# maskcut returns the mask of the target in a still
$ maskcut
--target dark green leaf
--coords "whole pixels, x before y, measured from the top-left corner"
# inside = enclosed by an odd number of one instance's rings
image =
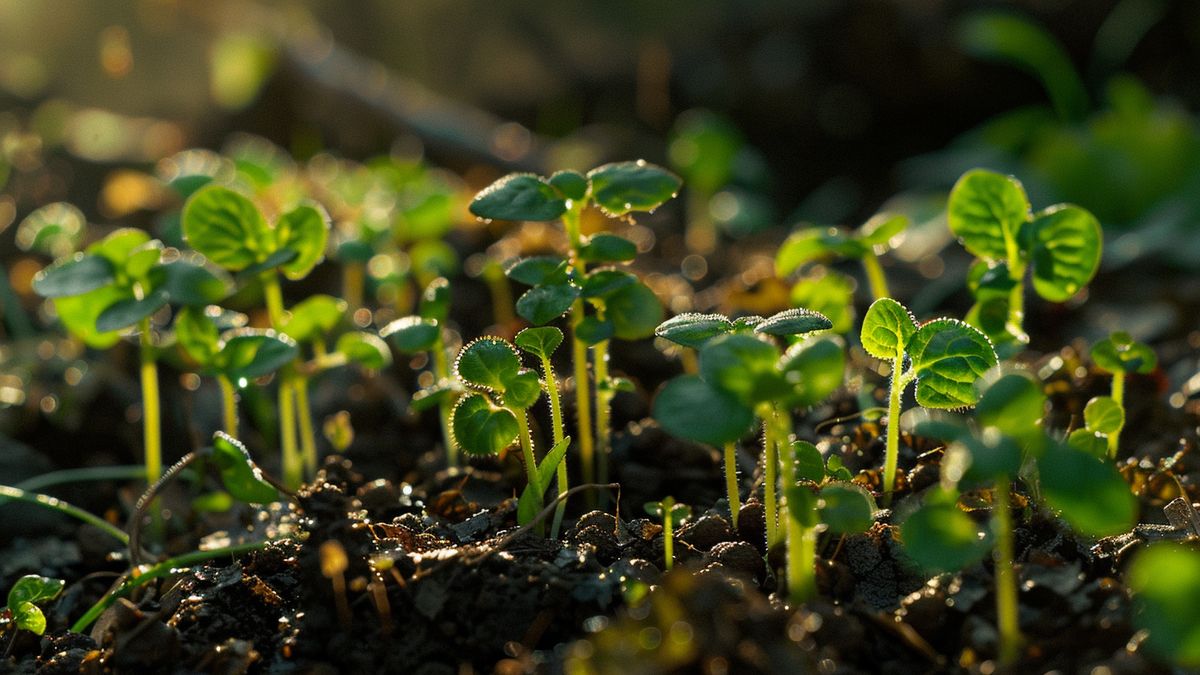
[[[825,479],[825,469],[824,460],[818,448],[810,442],[800,440],[792,443],[791,448],[795,465],[795,479],[803,480],[820,483]]]
[[[469,207],[471,213],[480,218],[508,220],[553,221],[567,211],[565,202],[551,185],[536,175],[530,174],[510,174],[494,183],[477,194]]]
[[[901,527],[901,536],[905,551],[912,560],[927,573],[951,572],[961,570],[983,558],[990,548],[990,540],[973,519],[956,506],[953,496],[949,494],[939,494],[934,496],[905,520]]]
[[[844,344],[836,335],[805,340],[789,348],[780,360],[779,368],[790,388],[787,400],[795,407],[806,407],[815,405],[826,399],[843,384],[846,360]]]
[[[514,341],[518,348],[542,358],[549,358],[561,344],[564,338],[562,331],[555,327],[534,327],[524,329],[516,335]]]
[[[315,265],[323,259],[329,232],[329,221],[328,216],[321,207],[305,204],[285,213],[276,221],[275,230],[277,246],[281,249],[294,250],[298,255],[281,267],[282,272],[290,279],[297,280],[305,277]]]
[[[566,170],[556,172],[548,178],[549,183],[557,189],[566,198],[577,202],[586,198],[589,185],[586,177],[575,171]]]
[[[1091,455],[1062,444],[1053,444],[1037,462],[1044,496],[1049,505],[1061,511],[1064,518],[1076,530],[1086,535],[1100,537],[1129,531],[1136,522],[1138,505],[1128,485],[1114,466]]]
[[[24,576],[17,580],[9,591],[7,598],[7,606],[12,609],[23,603],[41,604],[55,599],[62,591],[65,585],[63,580],[51,578],[31,574]]]
[[[832,329],[832,322],[825,316],[817,312],[803,308],[793,308],[776,313],[755,326],[755,332],[778,336],[802,335],[816,331]]]
[[[633,260],[637,253],[637,246],[631,241],[619,236],[607,233],[600,233],[590,236],[579,250],[579,254],[583,261],[591,263],[624,262]]]
[[[1018,371],[1004,374],[988,385],[977,404],[976,414],[981,426],[994,428],[1003,434],[1027,442],[1043,434],[1039,423],[1045,413],[1046,397],[1039,383],[1028,373]]]
[[[435,408],[444,402],[451,400],[461,389],[451,380],[447,379],[414,393],[410,403],[410,409],[414,412],[418,413]]]
[[[1118,331],[1093,345],[1091,356],[1096,365],[1109,372],[1140,373],[1144,374],[1152,372],[1157,366],[1157,356],[1153,349],[1143,343],[1133,340],[1129,334],[1123,331]]]
[[[1100,395],[1089,400],[1084,411],[1085,424],[1088,430],[1108,435],[1117,433],[1124,427],[1124,412],[1120,404],[1110,397]]]
[[[96,331],[104,332],[120,330],[134,325],[153,314],[167,304],[169,299],[168,294],[164,291],[157,291],[141,299],[133,298],[127,298],[116,302],[104,309],[96,318]]]
[[[727,334],[712,339],[700,350],[699,359],[700,373],[704,380],[716,388],[733,396],[750,406],[769,401],[773,401],[787,393],[787,383],[776,367],[780,354],[775,346],[753,336],[745,334]]]
[[[1200,553],[1193,548],[1171,543],[1151,545],[1135,557],[1126,576],[1127,583],[1134,593],[1134,625],[1147,632],[1145,644],[1148,650],[1184,669],[1200,668]]]
[[[520,259],[508,267],[505,272],[506,276],[515,281],[532,286],[536,286],[549,283],[554,284],[566,282],[567,260],[554,256],[535,256]]]
[[[843,534],[863,532],[871,528],[874,523],[873,515],[875,510],[874,500],[866,489],[853,483],[834,483],[822,487],[819,494],[820,519],[832,533]]]
[[[336,255],[337,259],[345,263],[353,263],[364,264],[370,260],[375,254],[375,248],[368,242],[360,240],[350,240],[341,242],[336,249]]]
[[[729,332],[732,327],[732,323],[722,315],[716,314],[684,313],[667,320],[658,326],[655,330],[655,335],[685,347],[700,349],[710,338]]]
[[[637,276],[624,271],[610,268],[604,268],[595,270],[587,274],[581,286],[581,296],[585,298],[592,298],[607,299],[623,288],[638,283]]]
[[[905,307],[895,300],[888,298],[880,298],[872,303],[864,318],[860,338],[864,348],[871,355],[884,360],[895,360],[903,356],[910,341],[917,331],[917,326],[915,320]]]
[[[624,340],[637,340],[650,337],[658,325],[662,322],[664,311],[662,306],[654,292],[639,282],[622,287],[608,296],[605,301],[605,314],[607,319],[613,323],[616,338]]]
[[[594,203],[611,216],[619,216],[636,211],[651,211],[675,196],[681,185],[681,179],[662,168],[642,160],[634,161],[608,164],[595,168],[588,173]]]
[[[820,524],[818,495],[813,485],[807,484],[786,486],[784,492],[786,499],[786,505],[789,517],[804,527],[814,527]]]
[[[198,191],[188,199],[183,212],[183,234],[190,246],[204,255],[215,264],[232,271],[240,271],[257,262],[270,237],[270,230],[261,213],[249,199],[227,188],[211,185]]]
[[[172,304],[188,306],[203,306],[219,302],[227,296],[231,287],[230,280],[223,275],[219,276],[202,266],[182,261],[177,261],[157,266],[150,271],[150,278],[156,288],[166,291]]]
[[[684,375],[669,381],[655,398],[653,405],[653,416],[666,431],[675,436],[720,447],[726,443],[736,441],[748,432],[754,420],[753,412],[734,397],[718,390],[694,375]]]
[[[615,334],[615,327],[612,321],[599,319],[595,316],[590,315],[585,317],[573,329],[575,338],[587,345],[591,346],[612,338]]]
[[[1030,218],[1030,206],[1022,185],[1014,178],[977,168],[963,175],[951,191],[947,213],[950,230],[958,237],[967,250],[978,257],[993,260],[1009,258],[1009,252],[1006,241],[1016,242],[1022,225]]]
[[[453,409],[451,416],[451,426],[455,443],[467,454],[480,456],[497,454],[515,441],[519,432],[518,423],[512,411],[494,405],[484,395],[476,393],[462,397]]]
[[[542,392],[541,384],[536,372],[528,369],[522,369],[506,381],[503,396],[503,402],[506,407],[522,410],[529,408],[537,401]]]
[[[435,347],[440,336],[441,329],[437,321],[416,316],[408,316],[391,322],[380,331],[380,335],[390,341],[401,353],[412,354],[429,351]]]
[[[444,277],[438,277],[429,283],[423,291],[419,304],[418,313],[422,318],[436,320],[439,324],[445,323],[449,316],[451,297],[451,289],[449,281]]]
[[[177,342],[187,355],[203,367],[209,366],[220,347],[220,338],[217,326],[204,309],[189,306],[182,309],[175,317],[174,330]]]
[[[908,349],[917,378],[916,398],[920,405],[933,408],[953,408],[972,405],[979,399],[975,385],[982,375],[997,364],[998,360],[990,342],[978,329],[953,319],[937,319],[924,324],[912,337]]]
[[[336,344],[335,350],[346,356],[348,360],[372,371],[379,371],[392,363],[392,355],[385,342],[374,334],[358,331],[346,333],[340,336]]]
[[[242,281],[248,281],[267,271],[273,270],[297,258],[299,254],[296,250],[288,248],[284,248],[275,251],[267,256],[261,261],[250,265],[239,271],[236,276],[237,280]]]
[[[468,384],[487,391],[504,392],[508,383],[522,369],[518,353],[507,341],[497,337],[482,337],[468,344],[460,351],[455,364],[455,369],[459,377]]]
[[[1057,205],[1038,214],[1032,224],[1033,245],[1031,254],[1034,290],[1042,297],[1053,302],[1064,302],[1080,291],[1094,276],[1099,266],[1102,246],[1101,225],[1089,211],[1073,205]]]
[[[239,328],[224,332],[222,336],[224,344],[217,357],[219,369],[235,382],[254,379],[273,373],[294,359],[300,353],[296,344],[289,336],[268,329],[246,328]]]
[[[215,432],[213,440],[213,453],[214,461],[219,470],[223,485],[228,492],[236,498],[247,503],[262,504],[273,502],[279,499],[279,493],[270,483],[266,481],[261,470],[255,463],[244,445],[224,432]]]
[[[536,325],[541,325],[560,317],[569,310],[575,299],[579,297],[579,288],[568,283],[535,286],[524,293],[517,301],[515,307],[518,315]]]
[[[42,297],[55,298],[77,296],[113,283],[115,276],[113,264],[107,258],[97,255],[86,255],[78,252],[71,259],[59,262],[47,267],[36,274],[32,282],[32,289]]]

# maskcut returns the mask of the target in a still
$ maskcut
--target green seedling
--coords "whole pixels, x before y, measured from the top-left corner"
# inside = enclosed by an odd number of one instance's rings
[[[551,356],[562,343],[564,336],[558,328],[548,326],[527,328],[518,333],[514,340],[517,347],[523,351],[537,357],[541,363],[543,376],[542,381],[550,406],[552,435],[555,447],[564,443],[566,436],[558,384],[551,360]],[[556,471],[557,491],[560,495],[568,491],[569,485],[567,462],[558,462]],[[558,500],[551,531],[551,537],[556,539],[565,511],[566,499]]]
[[[1126,531],[1135,522],[1136,502],[1123,479],[1113,466],[1050,437],[1041,426],[1047,400],[1039,382],[1026,372],[991,373],[983,380],[973,419],[924,412],[924,419],[916,424],[916,432],[950,442],[942,463],[942,486],[924,499],[924,504],[903,523],[901,533],[910,556],[927,571],[957,570],[982,558],[989,549],[993,551],[1001,661],[1010,665],[1017,659],[1021,640],[1018,622],[1018,602],[1011,500],[1013,481],[1023,474],[1034,490],[1076,530],[1088,536],[1104,536]],[[956,507],[958,489],[987,485],[992,487],[993,518],[990,534],[979,532],[973,520]]]
[[[680,503],[676,503],[673,497],[668,496],[658,502],[647,502],[644,506],[645,511],[650,515],[659,518],[663,524],[664,569],[670,571],[674,563],[673,549],[674,529],[692,515],[692,510],[690,506]]]
[[[38,605],[52,601],[60,595],[65,585],[65,581],[34,575],[26,575],[17,580],[7,594],[7,604],[0,613],[13,623],[16,629],[29,631],[39,636],[44,634],[46,627],[46,617]],[[14,631],[8,647],[10,651],[16,636]]]
[[[1084,409],[1084,427],[1073,431],[1069,435],[1067,441],[1070,446],[1098,457],[1115,457],[1115,450],[1110,453],[1110,442],[1115,448],[1114,437],[1118,435],[1125,423],[1124,412],[1120,404],[1110,397],[1098,396],[1089,400]]]
[[[1139,553],[1134,559],[1126,576],[1126,581],[1132,590],[1135,609],[1134,624],[1146,633],[1145,647],[1151,652],[1185,670],[1200,668],[1200,552],[1177,544],[1156,544]]]
[[[1136,373],[1145,374],[1153,372],[1157,366],[1157,356],[1151,347],[1135,340],[1126,332],[1118,331],[1094,345],[1091,352],[1092,359],[1099,368],[1112,374],[1111,399],[1120,415],[1119,424],[1110,432],[1106,432],[1108,453],[1111,458],[1115,458],[1118,452],[1119,436],[1124,424],[1124,392],[1126,375]],[[1110,422],[1115,419],[1116,414],[1110,405],[1105,416]]]
[[[653,292],[633,275],[616,269],[604,268],[589,272],[588,265],[630,262],[637,254],[634,242],[608,232],[586,236],[581,229],[581,215],[586,208],[593,205],[611,217],[624,217],[636,212],[651,212],[676,195],[681,183],[678,177],[661,168],[641,160],[603,165],[588,172],[560,171],[547,178],[529,174],[510,174],[478,193],[470,206],[471,213],[482,219],[549,221],[561,220],[568,236],[569,248],[567,258],[540,257],[519,261],[507,270],[509,278],[532,287],[515,302],[518,315],[536,325],[545,324],[569,312],[572,331],[572,354],[576,399],[576,422],[584,483],[593,483],[596,476],[605,476],[609,442],[609,404],[620,382],[608,376],[608,342],[612,337],[629,340],[648,337],[662,319],[662,308]],[[594,360],[594,398],[590,393],[588,369],[589,350]],[[593,409],[596,414],[594,429],[592,418]]]
[[[545,491],[563,459],[569,443],[569,437],[562,437],[546,455],[542,462],[538,464],[526,412],[541,397],[542,385],[534,371],[523,368],[516,348],[502,338],[485,336],[463,347],[455,362],[455,373],[470,392],[460,398],[451,413],[451,428],[454,440],[462,451],[473,456],[497,455],[519,440],[527,476],[527,486],[518,501],[518,522],[523,525],[532,521],[543,508]]]
[[[173,249],[164,259],[164,246],[141,230],[120,228],[81,252],[60,260],[37,274],[33,282],[34,292],[51,299],[60,320],[69,332],[92,347],[107,348],[115,344],[123,333],[133,330],[139,335],[141,381],[143,404],[143,437],[147,481],[152,482],[158,478],[162,468],[157,363],[160,346],[156,343],[152,317],[166,305],[201,306],[221,300],[228,292],[229,282],[204,267],[181,259]]]
[[[183,235],[190,246],[224,269],[238,273],[239,278],[261,282],[272,329],[282,331],[287,320],[279,280],[280,273],[292,280],[303,279],[323,257],[329,230],[328,219],[321,208],[304,203],[284,213],[271,226],[250,199],[228,188],[209,184],[191,195],[185,205],[182,217]],[[304,473],[303,459],[297,444],[297,388],[300,384],[294,363],[282,368],[279,389],[279,421],[285,483],[292,487],[299,486]]]
[[[845,259],[859,260],[863,265],[874,300],[891,296],[885,276],[877,255],[886,250],[892,240],[909,227],[909,220],[906,216],[881,213],[871,218],[856,231],[850,232],[834,227],[808,227],[792,233],[779,248],[775,262],[777,277],[786,278],[802,266],[812,262]]]
[[[794,462],[790,461],[791,410],[817,404],[843,383],[844,351],[838,339],[806,338],[782,351],[775,339],[794,339],[831,328],[830,322],[822,315],[802,309],[790,309],[767,318],[745,317],[732,321],[718,315],[694,315],[660,326],[659,335],[689,346],[699,345],[699,375],[684,375],[669,382],[654,400],[654,415],[665,430],[677,436],[726,448],[726,475],[732,514],[737,507],[737,485],[732,454],[733,443],[746,433],[755,418],[761,421],[763,431],[764,503],[768,547],[781,543],[786,535],[798,534],[786,540],[790,555],[801,561],[807,556],[801,549],[812,544],[803,538],[804,529],[779,524],[778,509],[790,509],[788,499],[798,498],[790,489],[796,485]],[[797,586],[797,597],[807,594],[807,581]],[[812,574],[801,572],[797,578]]]
[[[402,354],[429,353],[434,377],[433,383],[413,396],[413,408],[420,411],[436,405],[439,411],[439,417],[448,465],[454,466],[458,463],[457,446],[453,441],[450,429],[450,415],[455,397],[459,392],[451,375],[447,356],[444,325],[449,317],[450,289],[449,282],[444,278],[437,278],[425,288],[420,301],[417,314],[397,319],[381,329],[380,336],[386,339]]]
[[[1095,275],[1101,258],[1102,238],[1100,224],[1088,210],[1071,204],[1056,204],[1033,214],[1022,184],[1011,177],[980,169],[963,174],[951,191],[947,214],[950,229],[968,251],[978,258],[968,276],[968,284],[976,300],[966,320],[983,331],[996,344],[1013,350],[1029,341],[1024,329],[1024,288],[1026,273],[1031,267],[1033,288],[1037,295],[1052,302],[1065,302],[1082,290]]]
[[[886,503],[890,501],[895,485],[899,454],[899,424],[901,397],[905,389],[916,380],[916,403],[927,408],[949,409],[974,405],[978,398],[975,382],[999,361],[989,339],[977,329],[963,322],[946,318],[936,319],[919,326],[908,310],[898,302],[889,298],[881,298],[871,305],[863,321],[861,341],[865,350],[874,357],[889,362],[891,369],[886,437],[886,450],[883,485]]]

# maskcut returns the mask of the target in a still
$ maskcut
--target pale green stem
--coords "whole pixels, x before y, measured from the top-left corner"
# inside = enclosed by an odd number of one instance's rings
[[[665,509],[663,521],[664,551],[664,564],[667,571],[671,570],[673,566],[673,527],[672,516],[669,509]]]
[[[815,529],[803,526],[791,511],[793,507],[787,497],[789,490],[796,486],[795,462],[790,451],[789,442],[791,430],[787,414],[777,408],[771,411],[770,424],[776,426],[775,441],[780,460],[780,477],[784,497],[781,515],[784,521],[784,532],[786,539],[786,550],[785,573],[789,598],[794,604],[802,603],[813,596],[815,588]]]
[[[443,438],[443,443],[446,450],[447,465],[454,468],[458,463],[457,447],[452,439],[450,423],[452,408],[451,402],[447,399],[439,403],[438,409],[439,413],[439,421]],[[449,368],[444,339],[440,330],[431,352],[436,383],[445,382],[449,377]]]
[[[298,418],[300,443],[306,477],[310,479],[315,477],[319,458],[312,421],[312,416],[308,393],[308,377],[297,374],[293,380],[293,387]]]
[[[873,251],[868,250],[863,257],[862,261],[868,280],[874,300],[886,297],[891,297],[884,272],[877,256]]]
[[[727,492],[732,523],[734,528],[737,529],[740,510],[740,488],[737,474],[736,455],[737,450],[736,443],[730,442],[724,445],[724,464]]]
[[[1124,410],[1123,403],[1126,373],[1118,371],[1113,373],[1111,393],[1111,397],[1117,404],[1123,412]],[[1124,425],[1122,423],[1122,428],[1119,428],[1114,432],[1108,435],[1107,440],[1109,458],[1115,460],[1117,456],[1119,448],[1119,437]]]
[[[608,461],[611,450],[611,432],[610,428],[612,392],[609,380],[609,354],[608,350],[609,342],[605,340],[593,346],[596,417],[595,425],[597,468],[597,480],[601,483],[608,483]]]
[[[896,477],[898,466],[899,442],[899,424],[901,397],[906,383],[902,371],[904,357],[901,356],[893,360],[889,397],[888,414],[886,432],[886,448],[883,484],[885,505],[890,505],[893,491],[895,490]]]
[[[1007,260],[1011,277],[1015,283],[1010,293],[1009,315],[1008,324],[1016,329],[1016,333],[1020,342],[1028,342],[1028,337],[1023,328],[1024,313],[1024,278],[1027,265],[1021,260],[1019,248],[1013,236],[1006,230],[1004,231]]]
[[[527,418],[527,411],[523,409],[510,409],[518,421],[519,431],[519,436],[528,482],[532,487],[537,496],[538,511],[543,510],[545,487],[540,483],[537,469],[537,462]],[[544,522],[539,522],[538,527],[539,534],[543,533]]]
[[[995,480],[994,511],[996,544],[993,557],[995,574],[997,623],[999,639],[999,661],[1002,666],[1011,666],[1018,658],[1021,640],[1018,617],[1018,593],[1014,559],[1013,525],[1010,510],[1010,484],[1008,476]]]
[[[235,438],[239,438],[239,422],[237,406],[238,396],[235,386],[227,376],[219,374],[217,378],[222,394],[223,424],[224,431],[229,435]]]
[[[545,386],[550,407],[553,440],[556,447],[565,437],[562,411],[558,385],[551,361],[546,355],[541,357],[543,369]],[[557,493],[561,495],[567,492],[569,488],[567,460],[563,458],[556,470]],[[560,499],[556,508],[551,529],[551,539],[557,538],[565,512],[566,499]]]
[[[150,321],[148,317],[140,321],[140,370],[143,405],[143,431],[146,474],[148,483],[154,483],[161,475],[162,467],[161,438],[161,418],[160,414],[158,376]]]
[[[515,320],[513,309],[514,305],[511,288],[500,264],[493,264],[489,263],[485,267],[482,275],[491,293],[493,305],[494,321],[497,326],[511,326]]]
[[[32,492],[19,488],[6,485],[0,485],[0,496],[44,507],[71,517],[98,528],[123,544],[127,546],[129,542],[129,537],[125,532],[108,522],[90,513],[52,496]]]
[[[281,369],[278,393],[278,409],[280,429],[281,463],[284,484],[290,489],[297,489],[303,480],[303,460],[297,445],[295,409],[295,383],[296,377],[294,364],[288,364]],[[271,324],[277,330],[281,330],[284,319],[284,309],[281,289],[275,272],[271,271],[263,275],[262,280],[265,299]]]
[[[583,300],[576,300],[572,307],[572,347],[576,402],[576,425],[579,438],[579,447],[583,482],[589,484],[594,482],[595,473],[593,435],[588,367],[588,346],[576,336],[577,327],[583,318]]]
[[[764,493],[764,505],[766,536],[768,549],[779,542],[779,532],[777,514],[778,501],[777,496],[777,474],[778,462],[774,426],[770,419],[771,413],[767,411],[760,415],[763,422],[763,433]]]

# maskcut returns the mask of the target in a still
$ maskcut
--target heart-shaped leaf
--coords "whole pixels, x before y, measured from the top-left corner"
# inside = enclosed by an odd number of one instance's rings
[[[634,211],[652,211],[666,201],[674,197],[682,183],[679,178],[665,169],[641,160],[603,165],[590,171],[587,176],[591,185],[593,201],[609,215],[621,216]]]
[[[329,218],[322,208],[304,203],[279,217],[275,225],[276,244],[279,248],[295,251],[297,255],[280,268],[286,277],[294,280],[304,278],[314,266],[323,259],[329,232]]]
[[[392,355],[385,342],[374,334],[358,331],[351,331],[340,336],[336,344],[335,350],[339,353],[344,354],[349,361],[357,364],[366,369],[373,371],[381,370],[392,363]]]
[[[217,356],[217,367],[235,382],[255,379],[275,372],[296,358],[299,352],[297,345],[289,336],[269,329],[245,328],[238,328],[226,332],[221,336],[224,344]]]
[[[710,339],[719,335],[730,332],[732,328],[732,322],[723,316],[718,314],[684,313],[671,318],[660,324],[655,330],[655,335],[685,347],[699,349]]]
[[[795,464],[795,479],[809,481],[820,484],[826,476],[824,460],[818,448],[810,442],[799,440],[791,444],[792,457]]]
[[[505,449],[515,441],[519,432],[518,420],[511,411],[495,405],[482,394],[476,393],[462,397],[452,410],[451,417],[451,427],[455,443],[467,454],[479,456],[494,455]]]
[[[105,349],[120,341],[120,333],[116,331],[99,331],[96,326],[97,317],[113,304],[129,297],[128,291],[112,286],[104,286],[80,295],[57,297],[52,300],[57,316],[67,330],[93,348]]]
[[[1157,365],[1157,356],[1153,349],[1143,343],[1134,340],[1127,332],[1119,331],[1096,343],[1092,348],[1091,356],[1096,365],[1108,372],[1140,373],[1144,374],[1153,372]]]
[[[58,262],[38,272],[32,282],[32,289],[42,297],[55,298],[77,296],[105,286],[113,282],[115,278],[114,266],[107,258],[97,255],[86,255],[78,252],[72,258]]]
[[[167,292],[159,290],[152,293],[141,299],[131,297],[120,300],[107,307],[96,318],[96,330],[101,332],[116,331],[132,326],[150,316],[163,307],[167,305],[169,298]]]
[[[515,308],[518,315],[536,325],[541,325],[549,322],[561,316],[569,310],[575,299],[579,297],[579,288],[569,283],[552,284],[536,286],[528,290],[516,301]]]
[[[792,308],[777,313],[767,318],[754,327],[755,332],[778,336],[802,335],[816,331],[832,329],[833,324],[829,319],[820,313],[804,308]]]
[[[228,270],[240,271],[257,262],[270,235],[269,227],[256,206],[247,198],[227,188],[210,185],[193,194],[188,200],[183,211],[183,234],[189,245],[214,263]]]
[[[864,317],[860,338],[864,348],[871,355],[884,360],[895,360],[903,356],[909,343],[918,330],[915,320],[905,307],[895,300],[888,298],[880,298],[873,302]]]
[[[217,466],[225,489],[236,498],[247,503],[262,504],[273,502],[279,499],[279,492],[263,476],[261,469],[256,465],[244,445],[224,432],[219,431],[214,434],[213,443],[213,452],[214,462]]]
[[[380,335],[388,340],[402,353],[413,354],[429,351],[434,348],[438,341],[441,329],[436,320],[423,318],[419,316],[409,316],[390,322],[380,331]]]
[[[517,347],[540,358],[548,359],[561,344],[564,338],[562,331],[555,327],[532,327],[521,330],[515,337],[514,341]]]
[[[748,432],[754,420],[752,409],[730,394],[721,391],[694,375],[685,375],[670,380],[655,398],[653,405],[653,416],[667,432],[677,437],[721,447],[726,443],[736,441]]]
[[[1034,289],[1042,297],[1053,302],[1064,302],[1080,291],[1095,275],[1101,259],[1102,239],[1100,224],[1089,211],[1074,205],[1057,205],[1038,214],[1032,224],[1032,259]]]
[[[1030,206],[1023,187],[1016,179],[986,170],[979,169],[963,174],[951,191],[947,213],[949,228],[960,240],[967,250],[978,257],[992,260],[1009,258],[1009,241],[1015,250],[1021,227],[1030,217]]]
[[[932,408],[954,408],[972,405],[979,399],[975,385],[982,375],[997,364],[998,360],[990,341],[977,329],[955,319],[937,319],[924,324],[912,337],[907,349],[917,377],[916,398],[920,405]]]
[[[555,188],[538,176],[531,174],[510,174],[492,184],[477,194],[469,207],[470,212],[479,218],[507,220],[551,221],[556,219],[566,211],[566,203]]]
[[[504,392],[510,382],[522,368],[518,352],[506,341],[497,337],[482,337],[466,345],[460,352],[456,360],[455,369],[459,377],[467,384],[486,391]]]

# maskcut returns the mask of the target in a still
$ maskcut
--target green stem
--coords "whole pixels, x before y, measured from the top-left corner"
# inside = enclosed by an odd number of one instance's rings
[[[538,511],[542,510],[544,503],[545,486],[541,485],[538,475],[537,462],[527,417],[527,411],[523,409],[510,409],[518,421],[520,442],[529,485],[533,486],[533,489],[537,496]],[[539,523],[538,528],[539,535],[544,532],[544,523]]]
[[[609,357],[608,347],[610,343],[606,340],[593,346],[596,416],[595,425],[597,472],[597,482],[604,483],[608,482],[608,460],[611,449],[611,407],[612,393],[608,367]]]
[[[1124,411],[1123,403],[1126,373],[1118,371],[1113,373],[1111,393],[1111,398],[1115,401],[1122,411]],[[1107,437],[1109,459],[1116,459],[1119,448],[1119,437],[1122,429],[1120,428]]]
[[[55,497],[29,491],[19,488],[6,485],[0,485],[0,496],[7,498],[38,505],[58,512],[94,526],[127,546],[130,538],[125,532],[108,522],[92,514]]]
[[[737,473],[736,454],[737,450],[736,443],[730,442],[724,445],[724,463],[727,493],[732,523],[734,528],[737,529],[740,510],[740,491]]]
[[[319,460],[308,394],[308,385],[309,381],[307,377],[297,374],[293,380],[293,385],[299,431],[300,444],[305,474],[310,479],[315,477]]]
[[[445,398],[438,406],[440,423],[448,466],[453,467],[458,464],[457,446],[452,439],[450,423],[450,418],[452,411],[451,401]],[[450,374],[444,339],[440,330],[431,352],[436,383],[446,382]]]
[[[874,300],[886,297],[891,297],[885,275],[881,266],[878,258],[873,251],[868,250],[865,254],[862,260]]]
[[[578,327],[585,317],[584,301],[576,298],[570,309],[570,323],[572,330],[572,354],[576,404],[576,426],[578,438],[583,482],[589,484],[595,482],[594,442],[590,400],[591,390],[588,371],[588,346],[577,336]],[[570,248],[569,264],[572,272],[580,277],[584,274],[586,267],[579,254],[582,243],[580,218],[584,203],[574,203],[562,217]],[[595,495],[589,495],[589,501],[595,503]]]
[[[764,502],[766,537],[768,549],[778,543],[779,539],[777,512],[777,475],[778,461],[774,425],[770,419],[772,413],[767,411],[759,415],[763,422],[763,432],[764,494]]]
[[[667,571],[671,570],[673,566],[673,529],[672,516],[669,508],[664,511],[663,524],[664,548],[664,564]]]
[[[363,306],[365,283],[365,265],[360,262],[347,262],[343,267],[343,296],[351,312]]]
[[[219,374],[217,378],[222,394],[223,428],[226,433],[235,438],[239,437],[239,422],[237,406],[238,398],[235,386],[227,376]]]
[[[805,602],[815,594],[815,553],[816,533],[815,528],[803,526],[791,511],[792,505],[787,501],[788,490],[796,485],[795,462],[791,455],[789,442],[791,431],[787,413],[777,408],[771,412],[770,424],[775,426],[775,442],[778,449],[780,461],[780,482],[784,489],[784,507],[781,514],[784,521],[784,530],[787,548],[786,552],[785,571],[789,600],[795,604]]]
[[[146,474],[148,484],[157,480],[161,473],[162,467],[161,438],[161,423],[158,380],[155,349],[152,339],[152,330],[149,318],[141,319],[139,340],[140,348],[140,370],[143,405],[143,431]]]
[[[1014,559],[1013,525],[1011,517],[1009,477],[1005,476],[996,480],[995,487],[994,515],[996,544],[994,552],[994,572],[996,588],[996,605],[999,642],[999,661],[1002,666],[1011,666],[1018,658],[1021,639],[1018,618],[1018,595]]]
[[[102,466],[60,470],[42,474],[21,482],[16,487],[29,491],[41,490],[52,486],[77,482],[144,479],[145,475],[145,467],[141,465],[121,465],[117,466]]]
[[[550,407],[553,441],[556,446],[564,439],[565,435],[562,410],[558,385],[551,361],[548,356],[541,356],[545,386]],[[567,492],[569,488],[567,460],[564,458],[559,464],[556,470],[557,493],[561,495]],[[551,529],[551,539],[557,539],[565,512],[566,499],[560,499],[557,504]]]
[[[223,556],[232,556],[264,548],[275,540],[266,540],[235,545],[203,551],[198,551],[178,556],[145,568],[136,576],[128,578],[106,594],[71,626],[71,631],[80,633],[87,629],[107,608],[136,588],[156,579],[170,575],[178,569]]]
[[[889,397],[888,414],[886,432],[886,448],[884,474],[884,505],[890,505],[893,491],[895,490],[896,476],[898,467],[899,439],[899,422],[901,398],[905,384],[901,370],[903,365],[903,355],[893,360]]]
[[[297,444],[295,410],[295,381],[296,377],[294,364],[288,364],[281,369],[278,393],[278,411],[280,427],[281,465],[284,483],[288,488],[293,490],[299,487],[303,479],[302,458]],[[272,271],[263,275],[262,282],[269,318],[273,328],[281,331],[284,320],[284,310],[282,294],[277,275]]]
[[[1011,278],[1015,283],[1010,293],[1008,326],[1021,343],[1028,343],[1028,335],[1023,331],[1024,309],[1024,280],[1027,264],[1021,261],[1019,248],[1013,234],[1005,228],[1004,233],[1007,261]]]

